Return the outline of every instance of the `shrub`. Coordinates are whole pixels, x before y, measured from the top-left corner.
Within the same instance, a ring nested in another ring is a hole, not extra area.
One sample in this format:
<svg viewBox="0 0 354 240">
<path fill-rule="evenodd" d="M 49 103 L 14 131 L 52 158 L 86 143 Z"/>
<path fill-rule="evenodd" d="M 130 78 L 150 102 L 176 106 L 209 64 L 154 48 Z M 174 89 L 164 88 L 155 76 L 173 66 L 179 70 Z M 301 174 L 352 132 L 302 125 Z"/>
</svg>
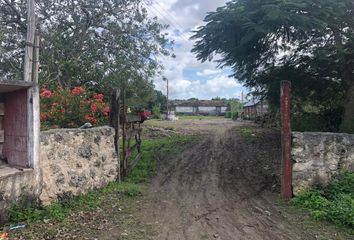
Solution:
<svg viewBox="0 0 354 240">
<path fill-rule="evenodd" d="M 159 105 L 154 105 L 152 109 L 152 117 L 155 119 L 159 119 L 161 118 L 161 114 L 160 105 L 158 104 Z"/>
<path fill-rule="evenodd" d="M 314 218 L 322 220 L 328 220 L 333 222 L 339 225 L 349 227 L 350 229 L 354 229 L 354 173 L 346 173 L 339 176 L 331 182 L 328 186 L 324 187 L 318 187 L 312 191 L 303 193 L 291 200 L 292 204 L 303 209 L 307 210 Z"/>
<path fill-rule="evenodd" d="M 237 120 L 239 115 L 238 112 L 232 112 L 232 116 L 230 117 L 234 120 Z"/>
<path fill-rule="evenodd" d="M 86 90 L 85 88 L 80 87 L 76 87 L 71 90 L 66 88 L 58 87 L 53 90 L 49 90 L 44 85 L 40 92 L 41 104 L 40 103 L 41 111 L 41 123 L 47 128 L 59 127 L 63 128 L 70 127 L 77 127 L 82 125 L 87 122 L 89 122 L 93 125 L 102 125 L 107 123 L 109 113 L 109 109 L 104 100 L 104 95 Z"/>
<path fill-rule="evenodd" d="M 226 112 L 225 114 L 225 118 L 231 118 L 232 117 L 232 113 L 230 112 Z"/>
</svg>

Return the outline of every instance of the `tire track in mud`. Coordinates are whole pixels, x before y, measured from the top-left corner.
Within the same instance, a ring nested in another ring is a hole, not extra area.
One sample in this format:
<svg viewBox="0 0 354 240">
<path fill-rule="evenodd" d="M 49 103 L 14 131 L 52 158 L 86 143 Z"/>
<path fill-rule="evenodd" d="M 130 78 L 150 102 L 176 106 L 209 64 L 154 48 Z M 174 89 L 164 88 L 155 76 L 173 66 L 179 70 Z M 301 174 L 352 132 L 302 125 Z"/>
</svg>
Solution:
<svg viewBox="0 0 354 240">
<path fill-rule="evenodd" d="M 161 171 L 153 181 L 151 188 L 153 205 L 147 215 L 156 221 L 158 228 L 157 240 L 199 240 L 208 239 L 237 240 L 304 240 L 318 239 L 315 233 L 309 234 L 286 219 L 276 205 L 279 187 L 280 153 L 280 147 L 279 134 L 270 131 L 250 141 L 241 138 L 235 130 L 235 124 L 216 124 L 208 129 L 209 133 L 198 143 L 174 158 L 163 159 L 160 163 Z"/>
</svg>

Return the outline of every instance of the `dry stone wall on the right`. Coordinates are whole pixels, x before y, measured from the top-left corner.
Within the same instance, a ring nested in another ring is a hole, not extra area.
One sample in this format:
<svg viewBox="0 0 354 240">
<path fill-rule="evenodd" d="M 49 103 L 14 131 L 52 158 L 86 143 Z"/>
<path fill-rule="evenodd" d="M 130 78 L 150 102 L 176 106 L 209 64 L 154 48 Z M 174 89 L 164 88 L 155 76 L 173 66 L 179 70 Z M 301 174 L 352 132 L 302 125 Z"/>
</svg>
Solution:
<svg viewBox="0 0 354 240">
<path fill-rule="evenodd" d="M 346 171 L 354 171 L 354 134 L 331 133 L 309 132 L 294 132 L 292 136 L 292 158 L 294 162 L 293 167 L 293 191 L 295 195 L 308 190 L 317 185 L 324 185 L 328 184 L 332 177 L 341 172 Z"/>
</svg>

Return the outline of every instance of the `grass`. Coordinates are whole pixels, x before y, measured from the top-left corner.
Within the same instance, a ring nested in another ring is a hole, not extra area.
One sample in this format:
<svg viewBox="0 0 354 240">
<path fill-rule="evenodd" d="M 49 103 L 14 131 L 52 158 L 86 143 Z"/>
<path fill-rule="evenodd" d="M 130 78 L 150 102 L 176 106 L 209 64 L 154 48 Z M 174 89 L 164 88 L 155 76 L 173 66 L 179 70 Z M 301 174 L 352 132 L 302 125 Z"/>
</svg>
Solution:
<svg viewBox="0 0 354 240">
<path fill-rule="evenodd" d="M 178 116 L 179 120 L 206 120 L 221 119 L 225 117 L 217 116 L 195 116 L 185 115 L 182 115 Z"/>
<path fill-rule="evenodd" d="M 62 221 L 71 213 L 77 211 L 94 211 L 108 195 L 117 193 L 121 196 L 126 197 L 134 197 L 142 195 L 145 185 L 156 173 L 158 165 L 156 158 L 157 154 L 161 156 L 165 156 L 171 154 L 175 154 L 196 139 L 196 136 L 174 136 L 170 138 L 143 141 L 142 146 L 142 159 L 136 166 L 124 181 L 120 183 L 116 182 L 112 182 L 102 189 L 93 190 L 77 196 L 62 196 L 60 201 L 53 203 L 48 206 L 44 207 L 34 201 L 31 201 L 27 196 L 23 196 L 18 203 L 9 210 L 10 216 L 10 223 L 26 223 L 28 224 L 44 220 L 51 220 Z"/>
<path fill-rule="evenodd" d="M 327 187 L 318 187 L 311 191 L 303 193 L 291 200 L 291 204 L 310 213 L 312 217 L 319 220 L 323 220 L 333 222 L 337 225 L 350 229 L 351 233 L 354 234 L 354 173 L 345 173 L 335 178 Z"/>
<path fill-rule="evenodd" d="M 126 182 L 133 183 L 137 184 L 146 182 L 150 180 L 153 175 L 155 175 L 158 166 L 156 158 L 157 155 L 161 156 L 165 156 L 173 154 L 177 154 L 182 148 L 194 141 L 199 137 L 195 136 L 183 136 L 175 135 L 170 138 L 165 138 L 153 140 L 143 141 L 142 146 L 142 159 L 136 167 L 132 171 L 125 180 Z"/>
<path fill-rule="evenodd" d="M 242 138 L 249 142 L 254 142 L 256 137 L 256 134 L 252 128 L 244 127 L 240 128 L 237 128 L 236 130 Z"/>
</svg>

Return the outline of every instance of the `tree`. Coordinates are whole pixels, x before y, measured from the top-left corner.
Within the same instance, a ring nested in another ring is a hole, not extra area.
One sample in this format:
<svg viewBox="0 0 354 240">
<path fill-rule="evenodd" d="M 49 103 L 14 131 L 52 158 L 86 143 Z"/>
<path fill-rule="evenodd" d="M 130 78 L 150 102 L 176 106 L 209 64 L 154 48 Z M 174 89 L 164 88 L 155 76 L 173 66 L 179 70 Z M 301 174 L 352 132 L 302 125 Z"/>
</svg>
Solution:
<svg viewBox="0 0 354 240">
<path fill-rule="evenodd" d="M 155 90 L 154 89 L 154 93 L 155 97 L 149 101 L 148 105 L 148 109 L 152 111 L 153 107 L 156 106 L 160 106 L 160 111 L 163 112 L 167 110 L 167 99 L 166 95 L 164 95 L 161 91 Z"/>
<path fill-rule="evenodd" d="M 316 96 L 323 100 L 330 98 L 334 94 L 329 91 L 331 87 L 339 90 L 341 104 L 345 109 L 342 124 L 342 131 L 354 130 L 354 78 L 353 74 L 354 68 L 353 60 L 354 50 L 353 46 L 354 38 L 354 2 L 350 0 L 333 1 L 329 0 L 267 0 L 263 1 L 255 0 L 237 0 L 228 3 L 214 12 L 209 13 L 205 19 L 206 25 L 199 28 L 192 37 L 197 40 L 193 50 L 199 60 L 203 61 L 212 60 L 216 54 L 222 57 L 218 60 L 220 67 L 231 66 L 234 71 L 234 75 L 247 86 L 262 94 L 274 93 L 274 85 L 279 86 L 279 81 L 272 80 L 276 73 L 280 73 L 286 79 L 292 78 L 295 91 L 302 95 Z M 304 85 L 306 89 L 301 89 Z"/>
<path fill-rule="evenodd" d="M 229 98 L 228 103 L 230 107 L 230 111 L 236 113 L 241 113 L 242 111 L 242 104 L 239 99 L 230 99 Z"/>
<path fill-rule="evenodd" d="M 78 1 L 64 0 L 60 1 L 52 0 L 37 0 L 37 12 L 39 21 L 41 40 L 41 59 L 40 82 L 48 84 L 59 84 L 70 88 L 79 85 L 85 85 L 105 93 L 112 87 L 116 86 L 127 89 L 127 95 L 131 103 L 135 105 L 146 105 L 148 99 L 152 98 L 154 94 L 153 90 L 152 77 L 159 72 L 162 66 L 157 61 L 157 55 L 169 55 L 169 43 L 162 31 L 167 27 L 158 23 L 156 19 L 149 18 L 146 10 L 142 5 L 140 0 L 128 0 L 124 1 L 108 0 L 98 0 L 94 1 L 88 0 Z M 0 74 L 9 78 L 21 78 L 24 45 L 26 1 L 22 0 L 0 0 L 0 17 L 1 25 L 7 26 L 0 50 Z"/>
</svg>

